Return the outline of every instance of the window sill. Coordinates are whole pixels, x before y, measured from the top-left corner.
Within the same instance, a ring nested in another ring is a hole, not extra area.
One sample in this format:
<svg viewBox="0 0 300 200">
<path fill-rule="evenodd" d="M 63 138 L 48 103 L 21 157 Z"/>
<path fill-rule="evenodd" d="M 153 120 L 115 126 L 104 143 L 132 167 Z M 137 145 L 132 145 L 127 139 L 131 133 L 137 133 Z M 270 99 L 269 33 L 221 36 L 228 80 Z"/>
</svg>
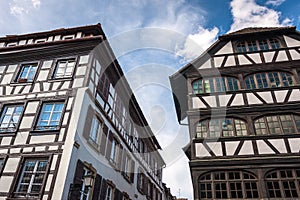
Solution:
<svg viewBox="0 0 300 200">
<path fill-rule="evenodd" d="M 72 77 L 68 77 L 56 78 L 50 78 L 49 77 L 48 82 L 52 82 L 65 81 L 71 81 L 73 79 L 73 75 Z"/>
<path fill-rule="evenodd" d="M 92 148 L 98 153 L 100 153 L 100 145 L 96 143 L 89 139 L 87 139 L 87 141 L 88 145 Z"/>
<path fill-rule="evenodd" d="M 60 130 L 61 129 L 57 129 L 53 130 L 31 130 L 29 133 L 29 135 L 33 136 L 44 135 L 50 135 L 59 134 Z"/>
<path fill-rule="evenodd" d="M 35 81 L 31 81 L 29 82 L 11 82 L 10 84 L 11 86 L 18 85 L 30 85 Z"/>
<path fill-rule="evenodd" d="M 0 132 L 0 137 L 6 137 L 15 136 L 17 133 L 17 131 L 9 132 L 2 131 L 4 132 Z"/>
</svg>

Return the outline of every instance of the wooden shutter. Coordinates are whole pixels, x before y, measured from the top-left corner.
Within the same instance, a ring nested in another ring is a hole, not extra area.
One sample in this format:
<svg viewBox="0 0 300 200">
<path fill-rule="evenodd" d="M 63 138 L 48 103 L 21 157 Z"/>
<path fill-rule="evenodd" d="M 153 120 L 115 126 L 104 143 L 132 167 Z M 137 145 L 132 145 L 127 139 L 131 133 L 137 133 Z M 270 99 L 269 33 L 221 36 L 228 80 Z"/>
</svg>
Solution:
<svg viewBox="0 0 300 200">
<path fill-rule="evenodd" d="M 98 200 L 100 199 L 100 195 L 101 185 L 102 178 L 98 173 L 96 176 L 94 188 L 93 192 L 93 196 L 92 200 Z"/>
<path fill-rule="evenodd" d="M 122 165 L 122 161 L 123 151 L 123 146 L 122 148 L 121 144 L 118 144 L 119 149 L 119 153 L 117 166 L 118 170 L 122 171 L 122 167 L 121 169 Z"/>
<path fill-rule="evenodd" d="M 90 133 L 91 129 L 92 122 L 94 114 L 94 111 L 92 107 L 90 106 L 89 105 L 86 118 L 83 132 L 84 139 L 85 137 L 88 141 Z"/>
<path fill-rule="evenodd" d="M 79 199 L 80 197 L 80 191 L 82 183 L 82 179 L 84 174 L 84 163 L 80 160 L 78 160 L 76 167 L 76 168 L 73 181 L 73 186 L 74 187 L 70 188 L 70 193 L 69 195 L 70 199 L 75 200 Z"/>
<path fill-rule="evenodd" d="M 134 160 L 131 160 L 131 167 L 130 178 L 130 182 L 133 183 L 134 183 L 134 175 L 135 175 L 134 171 L 135 167 L 135 163 Z"/>
<path fill-rule="evenodd" d="M 107 125 L 104 124 L 103 127 L 103 133 L 101 139 L 100 149 L 100 153 L 103 155 L 105 155 L 106 144 L 108 132 L 108 128 Z"/>
<path fill-rule="evenodd" d="M 100 200 L 105 200 L 107 188 L 107 184 L 105 179 L 102 179 L 102 182 L 100 194 Z"/>
</svg>

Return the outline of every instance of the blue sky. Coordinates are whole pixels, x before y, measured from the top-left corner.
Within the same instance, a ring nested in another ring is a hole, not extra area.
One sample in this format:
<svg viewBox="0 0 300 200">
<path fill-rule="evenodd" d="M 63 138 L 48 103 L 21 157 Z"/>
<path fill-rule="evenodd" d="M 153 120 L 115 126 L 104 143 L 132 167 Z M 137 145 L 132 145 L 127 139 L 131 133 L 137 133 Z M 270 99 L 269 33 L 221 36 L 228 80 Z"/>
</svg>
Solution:
<svg viewBox="0 0 300 200">
<path fill-rule="evenodd" d="M 176 119 L 168 78 L 172 74 L 182 67 L 190 60 L 194 58 L 215 41 L 219 35 L 234 31 L 249 26 L 300 26 L 300 2 L 296 0 L 158 0 L 30 0 L 0 0 L 0 26 L 1 24 L 0 35 L 18 34 L 55 29 L 65 27 L 70 27 L 101 23 L 108 38 L 139 102 L 153 130 L 164 150 L 162 153 L 167 163 L 163 179 L 171 189 L 172 193 L 178 197 L 180 191 L 180 196 L 192 199 L 192 188 L 187 160 L 181 149 L 189 140 L 186 126 L 179 126 Z"/>
</svg>

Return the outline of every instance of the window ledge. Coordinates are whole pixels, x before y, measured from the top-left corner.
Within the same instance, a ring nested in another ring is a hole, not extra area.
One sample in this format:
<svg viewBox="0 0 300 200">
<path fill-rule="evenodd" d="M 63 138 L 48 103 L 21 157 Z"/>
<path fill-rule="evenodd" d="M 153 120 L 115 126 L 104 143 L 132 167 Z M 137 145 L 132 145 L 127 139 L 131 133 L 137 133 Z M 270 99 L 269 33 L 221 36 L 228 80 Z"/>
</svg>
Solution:
<svg viewBox="0 0 300 200">
<path fill-rule="evenodd" d="M 0 137 L 4 137 L 15 136 L 17 132 L 18 131 L 14 131 L 12 132 L 0 132 Z"/>
<path fill-rule="evenodd" d="M 49 77 L 48 82 L 52 82 L 65 81 L 69 81 L 73 80 L 73 75 L 72 77 L 68 77 L 56 78 L 50 78 Z"/>
<path fill-rule="evenodd" d="M 42 135 L 46 135 L 59 134 L 60 130 L 61 129 L 58 129 L 54 130 L 32 130 L 28 133 L 31 135 L 35 136 Z"/>
</svg>

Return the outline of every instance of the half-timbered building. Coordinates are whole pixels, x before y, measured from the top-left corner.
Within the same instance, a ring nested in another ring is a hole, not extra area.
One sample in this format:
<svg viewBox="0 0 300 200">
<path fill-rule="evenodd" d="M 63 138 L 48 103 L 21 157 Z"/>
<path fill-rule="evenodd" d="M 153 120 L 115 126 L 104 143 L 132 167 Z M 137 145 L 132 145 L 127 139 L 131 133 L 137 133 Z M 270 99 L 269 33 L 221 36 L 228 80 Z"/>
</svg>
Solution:
<svg viewBox="0 0 300 200">
<path fill-rule="evenodd" d="M 10 35 L 0 38 L 0 199 L 30 199 L 57 200 L 61 199 L 84 200 L 124 200 L 135 199 L 144 200 L 148 199 L 159 200 L 163 199 L 164 188 L 162 182 L 162 168 L 165 164 L 158 151 L 161 147 L 152 132 L 107 41 L 100 24 L 88 26 L 71 28 L 21 35 Z"/>
<path fill-rule="evenodd" d="M 221 36 L 217 41 L 200 56 L 170 77 L 179 123 L 187 117 L 191 142 L 184 149 L 189 160 L 195 199 L 300 199 L 300 85 L 299 73 L 300 69 L 300 36 L 295 27 L 276 27 L 274 28 L 247 28 Z"/>
</svg>

